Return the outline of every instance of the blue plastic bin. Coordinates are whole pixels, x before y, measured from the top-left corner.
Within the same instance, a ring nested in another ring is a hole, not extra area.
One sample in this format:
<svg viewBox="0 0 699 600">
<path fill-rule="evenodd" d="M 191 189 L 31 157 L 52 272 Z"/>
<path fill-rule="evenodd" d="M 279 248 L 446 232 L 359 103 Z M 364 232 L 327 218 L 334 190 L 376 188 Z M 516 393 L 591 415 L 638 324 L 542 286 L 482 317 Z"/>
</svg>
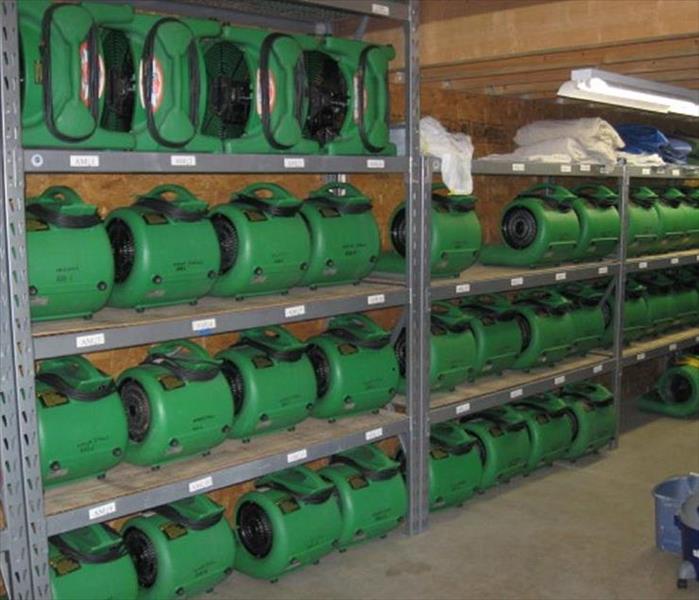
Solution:
<svg viewBox="0 0 699 600">
<path fill-rule="evenodd" d="M 699 474 L 692 473 L 688 475 L 673 477 L 659 484 L 654 488 L 653 493 L 655 500 L 655 513 L 656 547 L 662 551 L 681 555 L 681 540 L 680 531 L 674 522 L 674 518 L 689 495 L 699 491 Z"/>
</svg>

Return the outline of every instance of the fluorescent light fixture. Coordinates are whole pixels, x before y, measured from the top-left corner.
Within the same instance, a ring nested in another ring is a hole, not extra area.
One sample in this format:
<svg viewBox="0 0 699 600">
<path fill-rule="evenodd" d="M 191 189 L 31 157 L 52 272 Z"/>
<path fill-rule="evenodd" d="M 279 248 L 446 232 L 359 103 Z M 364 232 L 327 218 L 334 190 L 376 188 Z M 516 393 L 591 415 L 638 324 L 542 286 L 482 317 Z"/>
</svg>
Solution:
<svg viewBox="0 0 699 600">
<path fill-rule="evenodd" d="M 672 113 L 699 118 L 699 91 L 664 84 L 657 82 L 631 77 L 596 69 L 580 69 L 571 71 L 571 80 L 562 84 L 558 91 L 558 96 L 590 101 L 661 113 Z"/>
</svg>

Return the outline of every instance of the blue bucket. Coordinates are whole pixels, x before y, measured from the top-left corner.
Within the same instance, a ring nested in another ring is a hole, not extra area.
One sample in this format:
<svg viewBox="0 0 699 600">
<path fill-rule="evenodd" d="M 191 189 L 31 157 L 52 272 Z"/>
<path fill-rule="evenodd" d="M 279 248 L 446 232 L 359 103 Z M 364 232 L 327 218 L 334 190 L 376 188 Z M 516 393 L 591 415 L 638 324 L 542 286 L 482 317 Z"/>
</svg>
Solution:
<svg viewBox="0 0 699 600">
<path fill-rule="evenodd" d="M 655 513 L 656 547 L 662 551 L 680 555 L 682 550 L 680 529 L 674 524 L 674 517 L 679 511 L 683 503 L 691 494 L 699 492 L 699 474 L 692 474 L 670 478 L 659 484 L 654 488 L 653 493 L 655 500 Z"/>
</svg>

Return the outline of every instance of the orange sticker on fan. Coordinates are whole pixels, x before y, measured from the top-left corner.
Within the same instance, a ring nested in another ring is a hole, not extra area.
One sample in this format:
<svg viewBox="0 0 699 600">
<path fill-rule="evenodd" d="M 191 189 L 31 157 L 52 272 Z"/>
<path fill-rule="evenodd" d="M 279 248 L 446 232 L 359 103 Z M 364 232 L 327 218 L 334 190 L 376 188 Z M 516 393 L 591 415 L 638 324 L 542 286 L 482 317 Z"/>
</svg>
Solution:
<svg viewBox="0 0 699 600">
<path fill-rule="evenodd" d="M 274 110 L 276 99 L 276 82 L 273 74 L 270 70 L 268 74 L 269 98 L 269 108 L 268 108 L 270 115 Z M 258 68 L 256 76 L 256 85 L 257 89 L 256 98 L 256 110 L 258 115 L 262 116 L 262 96 L 260 92 L 261 74 Z"/>
</svg>

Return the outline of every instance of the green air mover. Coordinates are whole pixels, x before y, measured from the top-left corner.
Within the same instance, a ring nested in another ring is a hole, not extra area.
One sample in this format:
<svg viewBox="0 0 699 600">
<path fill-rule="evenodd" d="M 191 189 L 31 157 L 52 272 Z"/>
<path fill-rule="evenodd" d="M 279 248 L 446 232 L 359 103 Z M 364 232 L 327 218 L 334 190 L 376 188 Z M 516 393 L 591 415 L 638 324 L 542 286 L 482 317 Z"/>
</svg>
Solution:
<svg viewBox="0 0 699 600">
<path fill-rule="evenodd" d="M 143 151 L 163 151 L 184 150 L 196 152 L 216 152 L 221 150 L 221 140 L 201 134 L 201 129 L 208 99 L 207 72 L 201 48 L 201 39 L 220 35 L 221 25 L 212 20 L 182 19 L 139 13 L 129 23 L 111 25 L 102 29 L 100 34 L 107 76 L 105 108 L 101 126 L 117 132 L 130 131 L 136 140 L 136 149 Z"/>
<path fill-rule="evenodd" d="M 404 520 L 407 510 L 407 488 L 400 471 L 400 463 L 389 458 L 380 450 L 371 444 L 344 452 L 333 456 L 330 465 L 318 471 L 321 476 L 331 482 L 337 491 L 342 519 L 342 527 L 336 546 L 341 550 L 360 542 L 383 536 L 396 527 Z"/>
<path fill-rule="evenodd" d="M 574 332 L 572 350 L 574 354 L 584 355 L 593 350 L 601 348 L 605 342 L 605 333 L 612 328 L 612 318 L 611 305 L 605 298 L 605 290 L 583 283 L 572 283 L 561 287 L 560 291 L 572 304 L 570 315 L 573 325 Z"/>
<path fill-rule="evenodd" d="M 525 418 L 514 411 L 508 411 L 501 407 L 480 412 L 472 417 L 468 417 L 462 420 L 462 425 L 466 432 L 477 438 L 477 443 L 483 464 L 483 474 L 479 488 L 485 490 L 499 483 L 508 481 L 514 476 L 525 473 L 528 465 L 531 451 L 531 446 Z"/>
<path fill-rule="evenodd" d="M 522 332 L 522 350 L 512 368 L 527 370 L 537 366 L 554 364 L 568 355 L 572 349 L 575 338 L 574 322 L 571 316 L 572 303 L 554 289 L 538 289 L 519 294 L 511 308 L 517 313 L 517 320 Z"/>
<path fill-rule="evenodd" d="M 355 155 L 366 154 L 389 155 L 395 154 L 395 145 L 389 141 L 389 113 L 388 64 L 396 55 L 391 45 L 380 46 L 360 41 L 329 36 L 322 38 L 319 42 L 307 36 L 297 37 L 303 47 L 309 100 L 309 108 L 303 131 L 304 137 L 316 141 L 325 153 L 339 155 Z"/>
<path fill-rule="evenodd" d="M 687 249 L 699 248 L 699 187 L 679 186 L 684 195 L 684 201 L 687 207 L 686 213 L 685 228 L 687 236 Z"/>
<path fill-rule="evenodd" d="M 616 430 L 616 412 L 612 393 L 602 385 L 588 382 L 565 385 L 561 398 L 567 406 L 573 425 L 573 437 L 571 446 L 564 457 L 570 460 L 575 460 L 584 455 L 598 450 L 608 444 L 614 439 Z"/>
<path fill-rule="evenodd" d="M 647 273 L 637 273 L 633 278 L 646 286 L 646 302 L 648 310 L 648 317 L 654 335 L 662 335 L 676 325 L 678 317 L 674 294 L 675 290 L 675 285 L 672 279 L 659 272 L 651 272 Z"/>
<path fill-rule="evenodd" d="M 580 234 L 577 245 L 572 257 L 573 261 L 588 261 L 596 259 L 601 259 L 613 253 L 617 247 L 620 234 L 620 216 L 617 208 L 618 194 L 606 186 L 589 184 L 576 187 L 571 190 L 577 196 L 572 202 L 572 206 L 577 216 L 580 226 Z"/>
<path fill-rule="evenodd" d="M 332 419 L 383 408 L 392 399 L 398 388 L 400 376 L 396 354 L 390 343 L 390 335 L 365 315 L 355 314 L 331 318 L 327 331 L 308 340 L 308 355 L 315 371 L 317 400 L 311 413 L 314 417 Z"/>
<path fill-rule="evenodd" d="M 629 193 L 627 244 L 627 256 L 632 257 L 650 254 L 658 251 L 662 233 L 659 215 L 655 207 L 660 198 L 648 187 L 640 186 L 631 189 Z"/>
<path fill-rule="evenodd" d="M 239 499 L 235 510 L 237 535 L 240 545 L 235 564 L 236 569 L 255 578 L 275 580 L 282 575 L 303 566 L 316 562 L 334 548 L 342 533 L 342 517 L 333 485 L 325 480 L 317 473 L 302 465 L 273 474 L 256 481 L 257 490 L 247 493 Z"/>
<path fill-rule="evenodd" d="M 699 415 L 699 358 L 695 355 L 686 355 L 679 358 L 662 374 L 653 391 L 639 398 L 638 404 L 641 411 L 657 413 L 676 418 L 685 418 Z"/>
<path fill-rule="evenodd" d="M 106 223 L 114 257 L 115 285 L 108 304 L 120 308 L 131 307 L 141 310 L 149 307 L 164 306 L 189 302 L 194 303 L 209 292 L 217 275 L 220 261 L 220 253 L 214 229 L 205 212 L 207 205 L 181 186 L 167 184 L 156 187 L 129 207 L 118 208 L 110 213 Z"/>
<path fill-rule="evenodd" d="M 531 446 L 526 472 L 530 473 L 542 466 L 549 465 L 565 455 L 569 448 L 573 437 L 573 430 L 572 423 L 568 416 L 566 405 L 560 399 L 553 397 L 540 400 L 533 398 L 508 405 L 507 409 L 514 411 L 525 420 Z"/>
<path fill-rule="evenodd" d="M 134 566 L 119 535 L 105 524 L 98 524 L 85 527 L 49 538 L 49 570 L 51 597 L 55 600 L 128 600 L 138 598 L 138 581 Z"/>
<path fill-rule="evenodd" d="M 455 277 L 477 261 L 481 246 L 481 226 L 474 209 L 476 200 L 474 196 L 445 193 L 447 189 L 443 184 L 433 184 L 430 238 L 430 267 L 432 276 Z M 405 273 L 405 258 L 407 254 L 408 235 L 406 205 L 401 203 L 390 218 L 389 233 L 393 251 L 381 255 L 376 271 Z"/>
<path fill-rule="evenodd" d="M 110 74 L 105 72 L 104 51 L 98 28 L 128 24 L 133 18 L 133 8 L 125 5 L 52 3 L 39 0 L 18 2 L 21 45 L 20 71 L 22 104 L 22 139 L 24 147 L 58 147 L 128 149 L 133 148 L 135 140 L 128 130 L 120 132 L 108 130 L 101 121 L 106 111 L 106 81 Z"/>
<path fill-rule="evenodd" d="M 453 302 L 469 320 L 476 344 L 476 358 L 474 366 L 474 375 L 499 374 L 506 369 L 511 368 L 522 349 L 523 342 L 522 333 L 515 313 L 505 298 L 489 295 L 482 295 L 475 298 L 471 297 L 465 297 Z"/>
<path fill-rule="evenodd" d="M 699 290 L 698 281 L 695 275 L 687 269 L 679 268 L 667 269 L 664 273 L 673 283 L 673 292 L 672 296 L 675 312 L 676 324 L 680 326 L 693 326 L 699 319 Z"/>
<path fill-rule="evenodd" d="M 248 186 L 232 197 L 229 203 L 215 206 L 210 213 L 210 218 L 216 231 L 221 251 L 221 260 L 218 279 L 213 286 L 212 295 L 244 297 L 262 294 L 286 292 L 301 281 L 311 255 L 311 245 L 309 233 L 300 212 L 301 202 L 282 187 L 272 183 L 257 183 Z"/>
<path fill-rule="evenodd" d="M 40 454 L 42 478 L 46 486 L 94 476 L 103 476 L 106 471 L 121 461 L 127 444 L 128 435 L 126 418 L 113 380 L 95 367 L 84 357 L 76 355 L 69 357 L 41 361 L 36 378 L 36 390 Z"/>
<path fill-rule="evenodd" d="M 234 535 L 224 516 L 224 508 L 202 494 L 155 508 L 151 513 L 133 518 L 126 522 L 122 530 L 125 544 L 136 568 L 139 586 L 138 598 L 142 600 L 155 600 L 193 597 L 210 590 L 232 572 L 237 550 Z"/>
<path fill-rule="evenodd" d="M 521 193 L 505 207 L 501 220 L 501 236 L 503 244 L 499 246 L 487 246 L 483 248 L 480 259 L 483 264 L 492 265 L 507 265 L 532 267 L 547 264 L 557 264 L 571 260 L 575 255 L 581 230 L 576 213 L 572 208 L 576 196 L 563 187 L 548 183 L 536 185 Z"/>
<path fill-rule="evenodd" d="M 293 427 L 308 416 L 316 397 L 316 384 L 312 365 L 306 353 L 307 346 L 286 330 L 278 326 L 246 330 L 238 343 L 217 354 L 217 358 L 222 361 L 222 370 L 228 383 L 233 401 L 235 417 L 229 436 L 247 441 L 251 436 Z"/>
<path fill-rule="evenodd" d="M 369 274 L 374 267 L 380 250 L 379 229 L 371 210 L 371 201 L 351 184 L 339 183 L 329 183 L 312 193 L 302 206 L 300 212 L 309 230 L 311 242 L 311 253 L 309 262 L 301 283 L 312 287 L 348 283 L 357 283 Z"/>
<path fill-rule="evenodd" d="M 430 510 L 436 510 L 451 506 L 460 505 L 474 494 L 480 488 L 483 471 L 483 465 L 480 453 L 476 443 L 476 439 L 455 422 L 444 422 L 432 426 L 430 432 L 430 452 L 428 461 L 429 501 Z"/>
<path fill-rule="evenodd" d="M 38 197 L 28 199 L 26 206 L 27 251 L 30 307 L 32 319 L 36 321 L 75 317 L 88 317 L 105 305 L 112 290 L 114 279 L 114 267 L 109 240 L 103 223 L 94 206 L 86 204 L 72 189 L 65 187 L 49 187 Z"/>
<path fill-rule="evenodd" d="M 476 342 L 467 317 L 457 308 L 446 302 L 436 302 L 432 304 L 431 315 L 430 358 L 430 387 L 431 391 L 446 390 L 453 390 L 455 386 L 475 377 L 476 351 Z M 399 388 L 402 392 L 405 388 L 407 339 L 405 330 L 403 330 L 396 341 L 395 348 L 402 377 Z"/>
<path fill-rule="evenodd" d="M 652 329 L 652 324 L 649 317 L 647 301 L 646 287 L 632 278 L 628 278 L 624 290 L 624 342 L 628 344 L 650 333 Z M 613 323 L 614 309 L 612 300 L 608 298 L 606 304 L 605 314 L 610 313 L 610 323 L 606 328 L 603 343 L 605 347 L 613 345 L 614 328 Z M 602 296 L 610 282 L 602 281 L 594 285 Z"/>
<path fill-rule="evenodd" d="M 687 228 L 692 224 L 693 208 L 686 203 L 686 198 L 683 192 L 678 187 L 654 188 L 659 199 L 654 205 L 659 218 L 661 234 L 660 243 L 657 248 L 658 252 L 669 252 L 688 248 L 689 240 Z"/>
<path fill-rule="evenodd" d="M 134 464 L 155 466 L 199 453 L 205 453 L 225 439 L 234 420 L 233 403 L 230 390 L 218 362 L 213 361 L 205 350 L 193 342 L 183 340 L 162 343 L 150 348 L 147 357 L 140 365 L 125 370 L 119 377 L 117 383 L 128 422 L 129 442 L 126 453 L 126 460 Z"/>
</svg>

